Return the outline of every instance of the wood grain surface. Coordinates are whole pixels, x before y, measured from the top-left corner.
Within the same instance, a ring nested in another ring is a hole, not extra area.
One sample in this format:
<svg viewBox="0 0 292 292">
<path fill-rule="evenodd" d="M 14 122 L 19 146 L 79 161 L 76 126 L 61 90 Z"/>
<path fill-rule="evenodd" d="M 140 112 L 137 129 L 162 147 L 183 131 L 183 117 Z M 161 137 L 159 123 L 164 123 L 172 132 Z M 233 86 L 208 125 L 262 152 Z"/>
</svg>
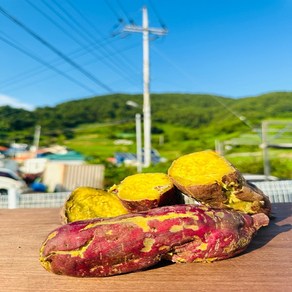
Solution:
<svg viewBox="0 0 292 292">
<path fill-rule="evenodd" d="M 230 259 L 207 264 L 200 263 L 186 264 L 176 264 L 162 263 L 148 270 L 116 276 L 103 278 L 76 278 L 52 274 L 43 269 L 39 262 L 39 248 L 49 232 L 60 225 L 59 209 L 52 208 L 40 209 L 0 209 L 1 232 L 0 249 L 0 291 L 38 291 L 63 292 L 70 291 L 74 292 L 83 291 L 89 292 L 93 291 L 258 291 L 292 291 L 292 204 L 288 203 L 273 204 L 273 213 L 275 217 L 268 226 L 261 229 L 245 252 L 238 256 Z"/>
</svg>

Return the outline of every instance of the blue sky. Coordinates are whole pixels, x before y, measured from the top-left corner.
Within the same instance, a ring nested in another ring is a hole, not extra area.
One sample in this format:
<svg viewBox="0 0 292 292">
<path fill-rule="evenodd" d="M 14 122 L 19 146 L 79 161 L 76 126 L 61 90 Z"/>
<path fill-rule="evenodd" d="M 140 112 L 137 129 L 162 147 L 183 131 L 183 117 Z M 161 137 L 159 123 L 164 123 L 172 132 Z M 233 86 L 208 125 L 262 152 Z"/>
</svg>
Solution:
<svg viewBox="0 0 292 292">
<path fill-rule="evenodd" d="M 175 92 L 186 93 L 206 93 L 235 98 L 253 96 L 273 91 L 292 91 L 292 0 L 143 0 L 39 0 L 0 0 L 0 56 L 1 60 L 0 81 L 0 106 L 4 104 L 31 109 L 44 106 L 51 106 L 70 100 L 112 93 L 142 93 L 142 37 L 141 33 L 127 34 L 122 32 L 123 25 L 131 21 L 140 26 L 142 19 L 142 6 L 146 5 L 148 9 L 150 26 L 158 28 L 165 24 L 169 33 L 164 37 L 151 40 L 150 45 L 151 73 L 151 93 Z M 23 27 L 33 33 L 37 37 L 32 37 Z M 78 71 L 72 63 L 78 66 Z"/>
</svg>

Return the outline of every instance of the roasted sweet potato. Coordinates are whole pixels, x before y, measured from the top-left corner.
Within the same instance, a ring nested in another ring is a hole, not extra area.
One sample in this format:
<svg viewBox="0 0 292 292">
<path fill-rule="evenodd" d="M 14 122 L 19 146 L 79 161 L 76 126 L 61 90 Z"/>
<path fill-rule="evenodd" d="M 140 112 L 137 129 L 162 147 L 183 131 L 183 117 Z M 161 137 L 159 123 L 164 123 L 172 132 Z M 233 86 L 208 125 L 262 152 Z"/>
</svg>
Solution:
<svg viewBox="0 0 292 292">
<path fill-rule="evenodd" d="M 173 183 L 182 193 L 187 195 L 206 205 L 216 208 L 230 208 L 250 214 L 261 213 L 270 214 L 271 210 L 271 205 L 268 197 L 260 190 L 247 182 L 239 171 L 227 160 L 222 156 L 211 150 L 206 150 L 181 156 L 173 162 L 168 170 L 168 174 Z"/>
<path fill-rule="evenodd" d="M 245 249 L 258 229 L 268 224 L 269 218 L 263 214 L 250 215 L 226 209 L 218 210 L 212 209 L 205 206 L 183 205 L 165 206 L 134 214 L 127 214 L 114 218 L 94 219 L 74 222 L 61 226 L 50 233 L 40 249 L 40 260 L 43 267 L 47 270 L 57 274 L 82 277 L 101 277 L 137 271 L 152 266 L 164 258 L 177 262 L 208 262 L 232 257 Z"/>
<path fill-rule="evenodd" d="M 79 220 L 89 219 L 99 217 L 115 217 L 119 215 L 125 214 L 129 212 L 124 206 L 117 196 L 104 190 L 94 188 L 90 187 L 78 187 L 71 193 L 68 199 L 65 203 L 62 209 L 61 214 L 62 222 L 65 223 L 71 222 Z"/>
<path fill-rule="evenodd" d="M 162 173 L 138 173 L 127 177 L 117 185 L 112 186 L 109 191 L 117 195 L 119 199 L 123 202 L 124 206 L 131 212 L 144 211 L 161 206 L 166 205 L 170 205 L 174 204 L 178 202 L 178 196 L 176 196 L 174 186 L 172 182 L 166 174 Z"/>
</svg>

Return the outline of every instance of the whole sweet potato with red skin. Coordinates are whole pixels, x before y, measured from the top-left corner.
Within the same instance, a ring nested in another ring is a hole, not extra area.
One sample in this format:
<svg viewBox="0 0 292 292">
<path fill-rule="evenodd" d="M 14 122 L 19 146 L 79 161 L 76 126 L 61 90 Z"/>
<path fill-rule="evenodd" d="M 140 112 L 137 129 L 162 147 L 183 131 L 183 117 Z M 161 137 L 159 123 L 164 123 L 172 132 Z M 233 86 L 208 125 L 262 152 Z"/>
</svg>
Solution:
<svg viewBox="0 0 292 292">
<path fill-rule="evenodd" d="M 162 207 L 134 214 L 127 214 L 112 218 L 94 219 L 74 222 L 61 226 L 50 233 L 40 249 L 40 261 L 44 268 L 57 274 L 82 277 L 100 277 L 132 272 L 145 269 L 157 263 L 163 258 L 178 262 L 212 261 L 232 257 L 245 249 L 258 229 L 268 224 L 269 218 L 263 214 L 251 216 L 246 214 L 224 209 L 216 210 L 204 206 L 186 205 L 175 205 Z"/>
<path fill-rule="evenodd" d="M 254 232 L 262 226 L 268 225 L 269 220 L 266 214 L 260 213 L 250 216 L 243 215 L 243 213 L 234 213 L 224 212 L 224 220 L 220 220 L 221 227 L 212 230 L 205 239 L 205 240 L 199 237 L 195 237 L 193 241 L 177 246 L 169 253 L 164 257 L 174 262 L 186 263 L 199 262 L 209 262 L 226 259 L 236 255 L 244 251 L 254 236 Z M 215 213 L 211 214 L 209 211 L 209 215 L 214 218 L 215 221 L 218 220 L 219 213 Z M 208 224 L 213 222 L 208 221 Z"/>
</svg>

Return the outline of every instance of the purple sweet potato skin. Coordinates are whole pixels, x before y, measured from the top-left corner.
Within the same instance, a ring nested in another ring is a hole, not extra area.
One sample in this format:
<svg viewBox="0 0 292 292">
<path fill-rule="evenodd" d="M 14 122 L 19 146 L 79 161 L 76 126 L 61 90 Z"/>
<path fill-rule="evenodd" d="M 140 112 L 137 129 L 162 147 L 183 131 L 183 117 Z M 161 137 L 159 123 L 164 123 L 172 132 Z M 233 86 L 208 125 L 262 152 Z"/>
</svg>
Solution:
<svg viewBox="0 0 292 292">
<path fill-rule="evenodd" d="M 224 212 L 224 220 L 221 220 L 221 214 L 219 215 L 220 219 L 218 221 L 218 213 L 212 211 L 208 214 L 217 222 L 214 227 L 214 221 L 208 220 L 208 225 L 204 232 L 206 232 L 203 237 L 195 236 L 194 240 L 185 244 L 176 247 L 170 253 L 165 256 L 165 258 L 174 262 L 186 262 L 190 263 L 195 262 L 209 262 L 226 259 L 234 256 L 244 251 L 254 236 L 256 232 L 260 227 L 268 225 L 269 221 L 267 215 L 261 213 L 250 216 L 242 213 L 230 212 Z M 220 224 L 220 228 L 218 228 L 218 224 Z"/>
<path fill-rule="evenodd" d="M 155 199 L 149 200 L 150 199 L 136 200 L 138 201 L 132 200 L 120 199 L 127 210 L 128 210 L 133 213 L 137 212 L 146 211 L 150 209 L 154 209 L 162 206 L 169 205 L 174 205 L 179 203 L 180 199 L 175 188 L 173 187 L 167 191 L 161 194 L 161 195 L 158 199 L 154 200 Z"/>
<path fill-rule="evenodd" d="M 147 268 L 159 262 L 162 258 L 177 262 L 184 262 L 209 261 L 231 257 L 245 249 L 258 228 L 269 223 L 266 215 L 260 220 L 253 220 L 252 216 L 226 209 L 216 210 L 204 206 L 186 205 L 175 205 L 162 207 L 139 213 L 122 215 L 115 218 L 83 220 L 71 223 L 62 226 L 50 233 L 41 248 L 40 260 L 45 269 L 58 274 L 82 277 L 100 277 L 132 272 Z"/>
</svg>

